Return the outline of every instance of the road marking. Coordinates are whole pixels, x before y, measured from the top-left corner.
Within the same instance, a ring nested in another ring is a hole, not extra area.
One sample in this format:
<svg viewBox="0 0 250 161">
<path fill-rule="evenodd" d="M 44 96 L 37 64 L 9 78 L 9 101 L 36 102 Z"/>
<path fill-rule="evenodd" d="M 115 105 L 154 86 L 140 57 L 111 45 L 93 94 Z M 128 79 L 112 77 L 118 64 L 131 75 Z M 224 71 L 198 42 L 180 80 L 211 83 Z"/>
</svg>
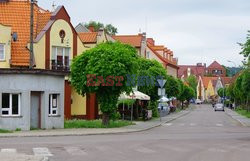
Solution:
<svg viewBox="0 0 250 161">
<path fill-rule="evenodd" d="M 220 126 L 219 127 L 223 126 L 223 124 L 216 124 L 216 126 Z"/>
<path fill-rule="evenodd" d="M 168 123 L 164 124 L 164 126 L 171 126 L 173 124 L 171 123 Z"/>
<path fill-rule="evenodd" d="M 81 155 L 87 155 L 87 153 L 82 149 L 78 147 L 64 147 L 65 150 L 70 154 L 75 156 L 78 155 L 78 156 Z"/>
<path fill-rule="evenodd" d="M 16 153 L 18 151 L 15 149 L 1 149 L 1 152 L 6 153 Z"/>
<path fill-rule="evenodd" d="M 53 155 L 49 150 L 48 148 L 44 147 L 39 147 L 37 148 L 33 148 L 33 152 L 35 156 L 42 156 L 46 157 L 53 156 Z"/>
<path fill-rule="evenodd" d="M 196 124 L 194 123 L 190 123 L 190 126 L 196 126 Z"/>
<path fill-rule="evenodd" d="M 144 147 L 139 147 L 141 148 L 137 148 L 136 151 L 143 153 L 151 153 L 149 154 L 154 153 L 156 152 L 152 150 Z"/>
</svg>

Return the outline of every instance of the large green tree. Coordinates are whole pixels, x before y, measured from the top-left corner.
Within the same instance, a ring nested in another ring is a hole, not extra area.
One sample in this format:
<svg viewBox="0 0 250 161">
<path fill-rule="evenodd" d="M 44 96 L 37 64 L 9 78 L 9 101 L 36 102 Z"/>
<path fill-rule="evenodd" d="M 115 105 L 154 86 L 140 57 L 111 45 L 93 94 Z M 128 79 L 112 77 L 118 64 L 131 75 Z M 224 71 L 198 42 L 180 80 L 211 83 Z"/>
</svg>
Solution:
<svg viewBox="0 0 250 161">
<path fill-rule="evenodd" d="M 91 22 L 85 23 L 85 27 L 90 28 L 88 27 L 93 26 L 95 30 L 96 31 L 97 31 L 101 28 L 103 28 L 108 34 L 113 35 L 117 34 L 118 33 L 118 29 L 111 24 L 104 25 L 103 23 L 94 21 L 89 21 Z"/>
<path fill-rule="evenodd" d="M 128 80 L 127 75 L 130 74 L 137 74 L 138 70 L 138 58 L 137 54 L 136 49 L 128 45 L 122 44 L 118 42 L 113 43 L 111 42 L 107 42 L 97 45 L 96 47 L 86 51 L 82 54 L 76 57 L 73 61 L 71 68 L 71 73 L 70 78 L 72 86 L 74 87 L 78 94 L 83 95 L 87 93 L 96 93 L 98 101 L 100 105 L 100 109 L 102 113 L 103 119 L 103 124 L 106 125 L 109 123 L 109 119 L 113 117 L 116 114 L 118 98 L 123 91 L 128 93 L 132 91 L 132 86 L 127 86 L 126 84 Z"/>
<path fill-rule="evenodd" d="M 165 88 L 167 96 L 167 97 L 171 98 L 169 97 L 177 97 L 180 91 L 179 84 L 177 80 L 176 78 L 175 80 L 175 78 L 171 76 L 167 76 L 166 81 Z"/>
</svg>

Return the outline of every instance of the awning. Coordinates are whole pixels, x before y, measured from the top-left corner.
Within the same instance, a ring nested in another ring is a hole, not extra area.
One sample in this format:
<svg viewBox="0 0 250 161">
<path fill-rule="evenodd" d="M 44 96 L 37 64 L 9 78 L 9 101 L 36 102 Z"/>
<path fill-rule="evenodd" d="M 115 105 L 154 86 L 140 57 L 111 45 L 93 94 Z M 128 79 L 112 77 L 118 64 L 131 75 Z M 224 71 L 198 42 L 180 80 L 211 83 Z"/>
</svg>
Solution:
<svg viewBox="0 0 250 161">
<path fill-rule="evenodd" d="M 125 92 L 120 95 L 119 100 L 133 99 L 144 100 L 150 100 L 150 96 L 147 95 L 139 91 L 134 91 L 132 92 L 128 95 L 127 96 Z"/>
</svg>

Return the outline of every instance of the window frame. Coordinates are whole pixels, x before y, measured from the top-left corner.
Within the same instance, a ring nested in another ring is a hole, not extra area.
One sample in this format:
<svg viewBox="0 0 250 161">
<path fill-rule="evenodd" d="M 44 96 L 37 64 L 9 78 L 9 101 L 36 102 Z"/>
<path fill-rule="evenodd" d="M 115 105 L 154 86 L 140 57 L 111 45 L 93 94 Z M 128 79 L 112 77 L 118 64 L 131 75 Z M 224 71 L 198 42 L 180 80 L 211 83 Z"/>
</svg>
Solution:
<svg viewBox="0 0 250 161">
<path fill-rule="evenodd" d="M 4 43 L 0 43 L 0 46 L 3 46 L 3 59 L 0 58 L 0 61 L 5 61 L 6 59 L 5 46 L 5 44 Z"/>
<path fill-rule="evenodd" d="M 53 94 L 49 94 L 49 103 L 48 116 L 51 117 L 55 116 L 59 116 L 59 105 L 60 101 L 59 103 L 60 95 L 61 94 L 55 93 L 51 93 Z M 53 95 L 56 95 L 56 102 L 57 100 L 56 104 L 57 104 L 56 108 L 53 107 Z M 53 114 L 53 111 L 56 111 L 56 114 Z"/>
<path fill-rule="evenodd" d="M 1 101 L 0 116 L 5 117 L 16 117 L 21 116 L 21 93 L 1 93 Z M 13 114 L 13 110 L 12 103 L 13 95 L 18 95 L 18 114 Z M 3 108 L 2 105 L 3 100 L 2 99 L 2 95 L 4 94 L 8 94 L 9 96 L 9 107 L 7 108 Z M 8 114 L 3 114 L 2 112 L 4 111 L 8 111 Z"/>
</svg>

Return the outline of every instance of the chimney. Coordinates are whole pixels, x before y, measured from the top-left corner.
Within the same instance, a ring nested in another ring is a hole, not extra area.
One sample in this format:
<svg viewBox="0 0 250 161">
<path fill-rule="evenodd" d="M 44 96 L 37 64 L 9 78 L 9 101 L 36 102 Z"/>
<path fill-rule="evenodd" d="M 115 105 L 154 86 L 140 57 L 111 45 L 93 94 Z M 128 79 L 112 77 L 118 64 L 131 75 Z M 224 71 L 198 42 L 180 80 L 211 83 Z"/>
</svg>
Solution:
<svg viewBox="0 0 250 161">
<path fill-rule="evenodd" d="M 142 35 L 142 41 L 145 42 L 146 42 L 146 32 L 143 32 Z"/>
<path fill-rule="evenodd" d="M 155 42 L 153 38 L 148 38 L 147 41 L 148 42 L 153 46 L 155 45 Z"/>
<path fill-rule="evenodd" d="M 204 63 L 204 68 L 206 68 L 206 63 Z"/>
<path fill-rule="evenodd" d="M 197 63 L 197 67 L 202 67 L 202 63 Z"/>
<path fill-rule="evenodd" d="M 95 27 L 91 25 L 88 27 L 89 32 L 90 31 L 91 32 L 95 32 Z"/>
</svg>

